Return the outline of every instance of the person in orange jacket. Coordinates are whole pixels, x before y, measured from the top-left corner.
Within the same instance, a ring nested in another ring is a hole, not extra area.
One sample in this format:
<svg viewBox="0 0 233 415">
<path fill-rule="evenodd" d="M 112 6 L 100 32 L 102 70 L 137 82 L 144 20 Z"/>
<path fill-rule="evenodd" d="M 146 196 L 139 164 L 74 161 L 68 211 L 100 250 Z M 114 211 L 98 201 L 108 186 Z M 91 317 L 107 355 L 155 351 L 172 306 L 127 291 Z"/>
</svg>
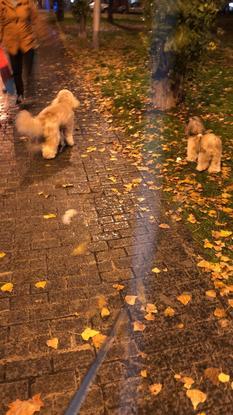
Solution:
<svg viewBox="0 0 233 415">
<path fill-rule="evenodd" d="M 30 89 L 32 80 L 33 66 L 35 51 L 37 44 L 36 35 L 35 37 L 34 28 L 38 15 L 37 9 L 33 0 L 1 0 L 0 5 L 0 43 L 2 43 L 9 56 L 16 88 L 17 96 L 16 104 L 20 104 L 23 102 L 25 89 L 24 86 L 22 74 L 24 65 L 25 75 L 26 73 L 27 87 Z"/>
</svg>

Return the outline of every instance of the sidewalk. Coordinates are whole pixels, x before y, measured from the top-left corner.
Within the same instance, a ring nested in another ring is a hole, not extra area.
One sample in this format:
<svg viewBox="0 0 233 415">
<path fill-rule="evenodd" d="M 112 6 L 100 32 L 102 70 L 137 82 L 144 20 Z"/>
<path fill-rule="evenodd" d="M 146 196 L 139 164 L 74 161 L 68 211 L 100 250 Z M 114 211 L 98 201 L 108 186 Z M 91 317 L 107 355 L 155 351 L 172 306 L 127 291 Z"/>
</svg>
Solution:
<svg viewBox="0 0 233 415">
<path fill-rule="evenodd" d="M 8 404 L 18 399 L 25 400 L 40 392 L 45 407 L 39 412 L 43 415 L 62 415 L 98 351 L 91 341 L 84 341 L 80 335 L 88 326 L 105 335 L 109 334 L 115 318 L 122 307 L 127 307 L 127 316 L 92 386 L 81 411 L 82 415 L 188 415 L 192 414 L 225 415 L 232 413 L 232 389 L 229 383 L 221 383 L 212 375 L 212 380 L 206 378 L 206 368 L 216 368 L 233 377 L 232 354 L 232 328 L 230 316 L 221 297 L 210 299 L 205 293 L 213 288 L 208 276 L 197 271 L 193 257 L 192 240 L 181 224 L 169 222 L 160 190 L 150 190 L 157 181 L 147 171 L 139 171 L 117 148 L 122 144 L 98 111 L 92 98 L 82 87 L 82 81 L 78 75 L 78 62 L 70 61 L 59 40 L 57 31 L 51 30 L 51 43 L 41 49 L 37 103 L 32 109 L 35 114 L 48 103 L 61 88 L 69 88 L 82 101 L 76 117 L 75 148 L 67 149 L 52 161 L 43 160 L 40 154 L 32 154 L 28 151 L 25 138 L 18 138 L 13 127 L 14 111 L 3 119 L 0 131 L 1 150 L 0 155 L 0 251 L 6 254 L 0 261 L 0 287 L 9 282 L 13 284 L 12 292 L 0 292 L 1 349 L 0 360 L 0 415 L 5 414 Z M 200 403 L 196 412 L 186 393 L 183 376 L 193 379 L 192 389 L 198 389 L 207 395 L 205 403 Z M 76 209 L 78 213 L 67 226 L 62 223 L 62 216 L 67 209 Z M 81 255 L 72 255 L 73 249 L 87 241 L 87 250 Z M 186 306 L 176 298 L 185 292 L 192 297 Z M 136 295 L 135 305 L 128 305 L 124 300 L 126 295 Z M 223 319 L 216 318 L 213 311 L 224 308 L 226 315 Z M 48 347 L 47 340 L 58 339 L 58 348 Z M 103 306 L 110 310 L 109 317 L 100 317 Z M 36 288 L 35 283 L 46 280 L 45 288 Z M 148 303 L 157 306 L 148 313 Z M 140 331 L 135 331 L 134 322 L 138 322 Z M 43 217 L 49 214 L 55 214 L 50 220 Z M 125 287 L 121 290 L 115 288 L 116 283 Z M 156 395 L 157 387 L 159 383 L 162 390 Z M 5 98 L 0 95 L 0 104 Z M 169 224 L 165 228 L 159 224 Z"/>
</svg>

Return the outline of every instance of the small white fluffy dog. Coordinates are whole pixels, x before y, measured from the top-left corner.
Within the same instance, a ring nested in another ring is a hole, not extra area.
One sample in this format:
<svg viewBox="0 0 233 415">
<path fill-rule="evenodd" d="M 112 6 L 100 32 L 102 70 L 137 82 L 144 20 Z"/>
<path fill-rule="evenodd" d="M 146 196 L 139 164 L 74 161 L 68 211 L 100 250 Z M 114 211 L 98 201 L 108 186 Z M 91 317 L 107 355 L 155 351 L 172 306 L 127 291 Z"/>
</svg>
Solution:
<svg viewBox="0 0 233 415">
<path fill-rule="evenodd" d="M 187 154 L 187 160 L 193 162 L 197 160 L 197 165 L 196 169 L 199 171 L 203 171 L 207 169 L 209 173 L 217 173 L 221 171 L 221 163 L 222 147 L 222 143 L 220 138 L 214 134 L 205 130 L 202 120 L 198 117 L 191 117 L 185 129 L 185 133 L 188 137 Z"/>
<path fill-rule="evenodd" d="M 19 113 L 16 119 L 16 127 L 19 133 L 31 137 L 29 138 L 43 137 L 44 141 L 41 145 L 42 154 L 45 159 L 54 159 L 57 153 L 59 144 L 64 144 L 64 140 L 70 146 L 74 145 L 73 135 L 74 121 L 74 109 L 79 107 L 80 103 L 69 90 L 63 89 L 58 93 L 56 97 L 51 103 L 51 104 L 41 111 L 37 116 L 33 117 L 28 111 L 24 110 Z M 62 137 L 61 130 L 64 135 L 64 138 Z"/>
</svg>

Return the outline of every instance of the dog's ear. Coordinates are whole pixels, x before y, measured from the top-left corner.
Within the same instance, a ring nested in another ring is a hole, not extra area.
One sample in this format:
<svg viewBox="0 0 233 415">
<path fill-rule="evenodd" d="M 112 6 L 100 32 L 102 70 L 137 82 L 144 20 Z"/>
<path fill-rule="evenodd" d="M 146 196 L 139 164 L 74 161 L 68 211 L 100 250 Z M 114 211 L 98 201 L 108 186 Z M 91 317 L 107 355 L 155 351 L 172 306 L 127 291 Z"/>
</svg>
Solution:
<svg viewBox="0 0 233 415">
<path fill-rule="evenodd" d="M 78 99 L 76 99 L 73 95 L 73 108 L 75 109 L 79 107 L 80 105 L 80 103 Z"/>
</svg>

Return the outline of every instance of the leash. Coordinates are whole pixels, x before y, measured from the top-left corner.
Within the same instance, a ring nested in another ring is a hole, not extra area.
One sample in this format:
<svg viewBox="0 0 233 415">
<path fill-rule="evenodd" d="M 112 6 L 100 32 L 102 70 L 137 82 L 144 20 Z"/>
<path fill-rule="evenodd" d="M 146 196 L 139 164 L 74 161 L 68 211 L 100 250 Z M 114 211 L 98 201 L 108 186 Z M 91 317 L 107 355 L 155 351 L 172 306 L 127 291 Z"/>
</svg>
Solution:
<svg viewBox="0 0 233 415">
<path fill-rule="evenodd" d="M 111 330 L 109 335 L 101 347 L 94 361 L 89 369 L 86 374 L 79 388 L 75 394 L 66 411 L 64 415 L 78 415 L 80 409 L 84 400 L 85 400 L 89 388 L 94 379 L 97 374 L 98 370 L 103 362 L 112 344 L 119 327 L 121 323 L 126 317 L 126 309 L 121 309 L 118 314 L 114 322 Z"/>
</svg>

